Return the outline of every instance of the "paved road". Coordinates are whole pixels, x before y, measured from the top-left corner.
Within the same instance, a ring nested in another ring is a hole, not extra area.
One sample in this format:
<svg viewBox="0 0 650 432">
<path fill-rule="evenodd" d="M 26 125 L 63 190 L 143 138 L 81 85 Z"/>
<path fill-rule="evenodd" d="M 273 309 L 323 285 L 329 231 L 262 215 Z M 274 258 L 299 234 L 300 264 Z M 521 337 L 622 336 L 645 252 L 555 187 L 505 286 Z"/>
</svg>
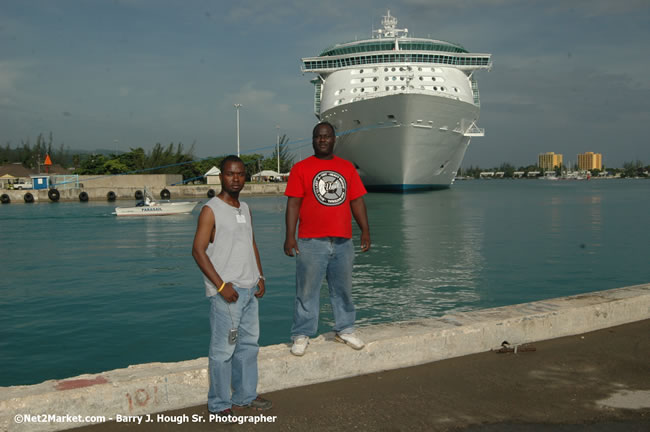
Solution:
<svg viewBox="0 0 650 432">
<path fill-rule="evenodd" d="M 535 351 L 505 354 L 490 352 L 441 361 L 419 366 L 269 393 L 264 396 L 274 401 L 274 408 L 262 414 L 277 416 L 276 423 L 225 425 L 207 422 L 207 407 L 201 406 L 163 413 L 169 416 L 187 416 L 187 421 L 180 424 L 156 421 L 156 416 L 152 414 L 152 422 L 139 425 L 110 423 L 80 428 L 85 432 L 120 431 L 207 431 L 220 430 L 257 431 L 305 431 L 312 432 L 348 430 L 359 431 L 568 432 L 650 432 L 650 319 L 586 334 L 534 343 Z M 259 414 L 244 410 L 236 412 L 247 417 Z M 206 421 L 202 423 L 191 422 L 193 415 Z"/>
</svg>

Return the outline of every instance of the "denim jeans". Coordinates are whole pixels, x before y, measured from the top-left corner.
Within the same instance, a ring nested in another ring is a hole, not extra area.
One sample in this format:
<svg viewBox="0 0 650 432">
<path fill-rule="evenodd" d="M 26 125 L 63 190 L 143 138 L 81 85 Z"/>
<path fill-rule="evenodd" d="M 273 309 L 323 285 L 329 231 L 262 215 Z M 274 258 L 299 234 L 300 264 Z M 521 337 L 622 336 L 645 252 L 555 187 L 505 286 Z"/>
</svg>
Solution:
<svg viewBox="0 0 650 432">
<path fill-rule="evenodd" d="M 354 248 L 352 240 L 338 237 L 327 237 L 323 238 L 298 238 L 299 253 L 296 259 L 296 293 L 293 324 L 291 334 L 294 340 L 299 336 L 313 336 L 317 333 L 320 303 L 320 291 L 323 279 L 327 279 L 331 304 L 335 321 L 334 331 L 341 333 L 350 333 L 354 332 L 355 310 L 351 296 L 352 274 L 354 255 Z"/>
<path fill-rule="evenodd" d="M 215 413 L 236 405 L 247 405 L 257 397 L 258 367 L 257 363 L 259 330 L 258 309 L 258 302 L 254 294 L 257 290 L 257 286 L 249 289 L 234 287 L 239 295 L 238 301 L 228 304 L 220 294 L 210 297 L 210 319 L 211 337 L 209 351 L 209 375 L 210 379 L 208 397 L 208 411 Z M 228 339 L 230 328 L 238 328 L 238 337 L 235 344 L 229 344 Z"/>
</svg>

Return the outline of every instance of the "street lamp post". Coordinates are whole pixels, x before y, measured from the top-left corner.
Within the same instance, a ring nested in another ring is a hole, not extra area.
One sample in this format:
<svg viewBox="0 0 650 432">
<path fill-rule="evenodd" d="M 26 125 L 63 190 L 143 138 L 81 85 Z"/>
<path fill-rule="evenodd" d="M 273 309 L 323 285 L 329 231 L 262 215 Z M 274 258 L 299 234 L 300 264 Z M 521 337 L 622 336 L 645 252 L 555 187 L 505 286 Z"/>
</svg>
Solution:
<svg viewBox="0 0 650 432">
<path fill-rule="evenodd" d="M 279 126 L 276 126 L 277 132 L 277 139 L 276 143 L 277 147 L 277 170 L 278 174 L 281 174 L 280 167 L 280 151 L 279 144 L 280 140 L 279 133 Z"/>
<path fill-rule="evenodd" d="M 234 104 L 234 106 L 236 110 L 236 117 L 237 137 L 237 155 L 239 158 L 240 154 L 240 127 L 239 110 L 242 106 L 242 104 Z"/>
</svg>

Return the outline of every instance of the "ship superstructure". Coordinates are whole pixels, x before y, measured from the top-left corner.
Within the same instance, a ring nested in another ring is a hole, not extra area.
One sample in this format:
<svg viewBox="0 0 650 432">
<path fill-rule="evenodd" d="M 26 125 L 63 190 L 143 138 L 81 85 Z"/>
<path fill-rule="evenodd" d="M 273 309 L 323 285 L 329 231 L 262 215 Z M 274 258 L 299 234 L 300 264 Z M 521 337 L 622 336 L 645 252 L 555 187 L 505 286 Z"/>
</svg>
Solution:
<svg viewBox="0 0 650 432">
<path fill-rule="evenodd" d="M 325 50 L 319 56 L 302 59 L 302 72 L 314 72 L 314 112 L 319 119 L 333 124 L 337 132 L 336 154 L 354 163 L 368 189 L 401 191 L 449 187 L 461 163 L 471 138 L 484 135 L 484 130 L 477 127 L 480 105 L 478 86 L 473 75 L 478 69 L 490 69 L 492 65 L 491 54 L 470 53 L 460 45 L 440 40 L 409 37 L 407 29 L 397 29 L 397 19 L 388 12 L 382 21 L 383 28 L 375 31 L 372 39 L 339 44 Z"/>
</svg>

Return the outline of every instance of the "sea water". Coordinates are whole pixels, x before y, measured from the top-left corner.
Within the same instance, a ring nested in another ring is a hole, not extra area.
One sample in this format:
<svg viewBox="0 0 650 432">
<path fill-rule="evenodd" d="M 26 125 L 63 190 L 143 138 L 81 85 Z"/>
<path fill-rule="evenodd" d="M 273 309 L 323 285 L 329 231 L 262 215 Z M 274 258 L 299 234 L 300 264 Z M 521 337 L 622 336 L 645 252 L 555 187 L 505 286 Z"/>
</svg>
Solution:
<svg viewBox="0 0 650 432">
<path fill-rule="evenodd" d="M 359 326 L 440 316 L 448 313 L 500 306 L 650 282 L 647 247 L 650 241 L 647 219 L 650 212 L 650 180 L 545 181 L 541 180 L 487 180 L 458 182 L 449 190 L 409 194 L 370 194 L 366 196 L 372 239 L 371 251 L 356 255 L 353 288 Z M 208 309 L 201 275 L 190 254 L 199 210 L 190 215 L 140 218 L 118 218 L 111 214 L 115 205 L 105 202 L 61 203 L 14 203 L 0 206 L 0 249 L 3 253 L 0 278 L 0 386 L 27 384 L 120 368 L 139 363 L 180 361 L 206 356 L 209 338 Z M 260 302 L 261 345 L 288 343 L 293 311 L 295 260 L 283 254 L 285 197 L 243 197 L 252 208 L 255 233 L 267 281 L 267 293 Z M 319 333 L 330 331 L 333 321 L 327 290 L 323 285 Z M 354 236 L 357 249 L 359 232 L 355 225 Z"/>
</svg>

